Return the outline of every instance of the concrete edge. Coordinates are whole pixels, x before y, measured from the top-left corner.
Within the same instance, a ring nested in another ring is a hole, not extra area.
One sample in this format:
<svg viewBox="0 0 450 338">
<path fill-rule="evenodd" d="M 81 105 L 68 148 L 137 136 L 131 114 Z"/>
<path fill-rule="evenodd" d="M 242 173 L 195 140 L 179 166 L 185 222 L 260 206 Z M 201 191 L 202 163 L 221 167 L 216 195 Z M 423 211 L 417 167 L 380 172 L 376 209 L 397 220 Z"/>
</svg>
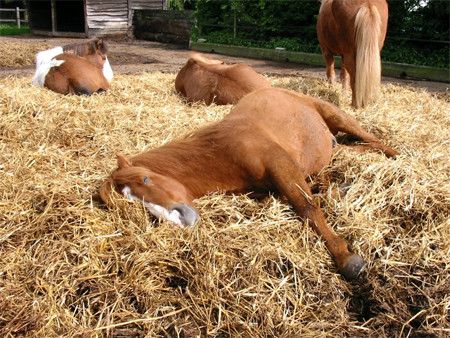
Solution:
<svg viewBox="0 0 450 338">
<path fill-rule="evenodd" d="M 228 45 L 200 42 L 194 42 L 190 41 L 190 49 L 202 52 L 212 52 L 226 55 L 259 59 L 271 60 L 281 62 L 290 62 L 325 67 L 322 55 L 311 53 L 295 52 L 283 50 L 268 49 Z M 422 80 L 428 80 L 440 82 L 450 83 L 450 70 L 448 69 L 431 67 L 390 62 L 385 62 L 382 62 L 382 75 L 390 77 L 401 78 L 408 78 Z M 335 67 L 340 67 L 341 63 L 340 57 L 336 57 Z"/>
</svg>

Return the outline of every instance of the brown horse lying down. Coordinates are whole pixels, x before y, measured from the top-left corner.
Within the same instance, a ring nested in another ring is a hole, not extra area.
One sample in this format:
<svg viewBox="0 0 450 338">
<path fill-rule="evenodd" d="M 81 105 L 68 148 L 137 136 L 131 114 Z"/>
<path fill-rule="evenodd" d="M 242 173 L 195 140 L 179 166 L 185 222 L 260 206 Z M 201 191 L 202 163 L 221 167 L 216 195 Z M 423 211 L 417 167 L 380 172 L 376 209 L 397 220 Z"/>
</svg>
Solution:
<svg viewBox="0 0 450 338">
<path fill-rule="evenodd" d="M 269 82 L 261 75 L 257 73 L 248 65 L 242 64 L 226 65 L 221 61 L 208 59 L 198 54 L 193 54 L 179 72 L 175 81 L 175 90 L 186 98 L 190 102 L 204 101 L 208 105 L 214 102 L 217 104 L 235 104 L 245 95 L 257 89 L 270 87 Z"/>
<path fill-rule="evenodd" d="M 317 25 L 317 35 L 326 62 L 328 79 L 333 83 L 335 78 L 334 65 L 334 55 L 342 55 L 341 78 L 344 88 L 348 87 L 348 75 L 350 75 L 350 81 L 352 92 L 352 105 L 357 108 L 365 106 L 375 99 L 379 89 L 381 77 L 381 63 L 380 52 L 383 46 L 387 28 L 388 14 L 388 8 L 386 0 L 352 0 L 348 1 L 334 0 L 322 0 Z"/>
<path fill-rule="evenodd" d="M 103 40 L 99 39 L 93 39 L 85 42 L 58 47 L 45 51 L 39 52 L 36 57 L 36 71 L 33 80 L 33 84 L 43 86 L 49 89 L 62 94 L 81 94 L 90 95 L 96 92 L 103 91 L 109 88 L 109 83 L 112 79 L 113 73 L 106 55 L 107 51 L 107 47 Z"/>
<path fill-rule="evenodd" d="M 306 180 L 307 176 L 317 173 L 330 163 L 335 140 L 333 135 L 340 131 L 353 135 L 367 143 L 364 147 L 380 150 L 390 157 L 399 153 L 382 143 L 378 138 L 362 129 L 357 121 L 330 103 L 282 89 L 269 88 L 256 91 L 245 96 L 222 121 L 205 127 L 182 139 L 145 152 L 130 159 L 118 154 L 118 167 L 100 188 L 100 196 L 107 205 L 112 203 L 110 195 L 113 189 L 124 194 L 128 199 L 141 201 L 154 216 L 170 220 L 182 226 L 192 226 L 199 216 L 193 207 L 193 200 L 214 191 L 224 191 L 234 193 L 242 193 L 254 191 L 277 191 L 286 197 L 300 217 L 309 220 L 314 230 L 322 236 L 341 273 L 348 279 L 356 278 L 365 266 L 363 258 L 348 251 L 347 243 L 328 226 L 321 209 L 312 202 L 311 192 Z"/>
</svg>

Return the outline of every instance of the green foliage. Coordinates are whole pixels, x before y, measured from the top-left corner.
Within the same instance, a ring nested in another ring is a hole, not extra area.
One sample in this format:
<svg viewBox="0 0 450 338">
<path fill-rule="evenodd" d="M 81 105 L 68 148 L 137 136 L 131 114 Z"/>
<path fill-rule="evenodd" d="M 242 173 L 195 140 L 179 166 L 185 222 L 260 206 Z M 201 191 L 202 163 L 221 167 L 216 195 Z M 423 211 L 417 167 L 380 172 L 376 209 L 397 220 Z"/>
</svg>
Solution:
<svg viewBox="0 0 450 338">
<path fill-rule="evenodd" d="M 433 50 L 420 49 L 409 46 L 407 43 L 394 40 L 392 41 L 387 41 L 382 51 L 382 59 L 385 61 L 430 66 L 441 68 L 448 68 L 448 48 Z M 299 38 L 280 38 L 275 37 L 264 41 L 260 40 L 249 39 L 238 37 L 234 38 L 232 33 L 215 31 L 203 36 L 208 42 L 231 45 L 273 49 L 276 47 L 282 47 L 289 51 L 305 52 L 310 53 L 321 53 L 320 48 L 317 42 Z"/>
<path fill-rule="evenodd" d="M 196 0 L 167 0 L 168 2 L 168 8 L 171 10 L 192 10 L 195 8 Z"/>
<path fill-rule="evenodd" d="M 283 47 L 287 50 L 320 53 L 316 32 L 316 22 L 320 4 L 318 0 L 196 0 L 196 7 L 197 26 L 193 31 L 193 39 L 206 38 L 209 42 L 266 48 Z M 449 67 L 449 44 L 439 42 L 433 43 L 425 40 L 435 40 L 448 41 L 449 34 L 450 1 L 432 0 L 410 0 L 398 1 L 388 1 L 389 7 L 388 37 L 382 52 L 383 60 L 447 68 Z"/>
<path fill-rule="evenodd" d="M 287 50 L 294 51 L 298 51 L 314 53 L 320 53 L 320 48 L 318 44 L 305 39 L 293 38 L 286 38 L 274 37 L 264 41 L 260 40 L 250 39 L 239 37 L 234 38 L 232 33 L 228 32 L 223 32 L 215 31 L 217 32 L 212 32 L 205 36 L 208 42 L 223 44 L 243 46 L 250 47 L 267 48 L 272 49 L 276 47 L 282 47 Z"/>
<path fill-rule="evenodd" d="M 20 28 L 19 28 L 14 24 L 0 24 L 0 36 L 4 36 L 19 35 L 26 34 L 30 32 L 29 27 L 27 26 L 23 26 Z"/>
</svg>

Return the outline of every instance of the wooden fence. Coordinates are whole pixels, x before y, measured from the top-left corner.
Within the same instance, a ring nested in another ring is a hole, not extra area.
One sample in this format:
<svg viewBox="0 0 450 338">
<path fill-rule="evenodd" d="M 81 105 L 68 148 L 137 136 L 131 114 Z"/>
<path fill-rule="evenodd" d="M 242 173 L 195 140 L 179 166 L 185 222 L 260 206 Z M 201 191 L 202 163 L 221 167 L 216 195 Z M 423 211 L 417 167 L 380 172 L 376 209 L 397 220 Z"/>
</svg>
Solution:
<svg viewBox="0 0 450 338">
<path fill-rule="evenodd" d="M 18 7 L 14 8 L 16 9 L 10 8 L 12 9 L 8 9 L 0 8 L 0 14 L 3 12 L 15 12 L 15 18 L 9 19 L 4 19 L 0 18 L 0 23 L 5 22 L 12 22 L 16 23 L 17 27 L 19 28 L 21 27 L 21 23 L 28 23 L 28 14 L 26 9 L 21 9 Z M 21 13 L 23 13 L 23 20 L 21 14 Z"/>
</svg>

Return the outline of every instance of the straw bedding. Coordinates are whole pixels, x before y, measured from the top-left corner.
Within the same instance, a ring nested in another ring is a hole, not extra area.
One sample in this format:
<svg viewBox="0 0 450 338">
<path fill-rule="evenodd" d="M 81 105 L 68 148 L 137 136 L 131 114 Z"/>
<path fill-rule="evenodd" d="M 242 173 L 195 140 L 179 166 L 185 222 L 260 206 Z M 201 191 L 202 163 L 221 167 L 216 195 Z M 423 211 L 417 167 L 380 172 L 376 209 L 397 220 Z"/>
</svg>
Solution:
<svg viewBox="0 0 450 338">
<path fill-rule="evenodd" d="M 308 93 L 334 102 L 359 119 L 364 126 L 402 153 L 395 161 L 373 152 L 360 154 L 348 149 L 339 150 L 319 178 L 310 178 L 321 187 L 316 197 L 334 229 L 352 244 L 353 250 L 363 256 L 369 265 L 359 283 L 349 284 L 339 276 L 323 243 L 310 228 L 297 218 L 287 204 L 273 196 L 260 200 L 217 193 L 196 201 L 202 222 L 192 229 L 179 229 L 168 223 L 151 219 L 141 205 L 116 198 L 116 206 L 108 211 L 98 199 L 97 192 L 101 182 L 115 167 L 115 153 L 130 155 L 164 144 L 228 113 L 231 106 L 186 105 L 173 91 L 174 74 L 148 73 L 117 76 L 108 92 L 90 97 L 64 96 L 31 86 L 29 77 L 7 77 L 0 82 L 0 337 L 23 335 L 43 337 L 66 336 L 274 337 L 397 336 L 444 336 L 449 334 L 450 271 L 449 182 L 449 101 L 427 93 L 393 85 L 384 85 L 378 103 L 364 110 L 354 111 L 349 106 L 350 98 L 339 89 L 318 80 L 295 78 L 270 78 L 274 85 Z"/>
<path fill-rule="evenodd" d="M 0 45 L 0 67 L 8 67 L 29 66 L 33 65 L 34 57 L 37 52 L 51 48 L 51 44 L 44 42 L 30 42 L 24 43 L 20 40 L 16 41 L 11 41 L 14 39 L 2 38 Z"/>
</svg>

